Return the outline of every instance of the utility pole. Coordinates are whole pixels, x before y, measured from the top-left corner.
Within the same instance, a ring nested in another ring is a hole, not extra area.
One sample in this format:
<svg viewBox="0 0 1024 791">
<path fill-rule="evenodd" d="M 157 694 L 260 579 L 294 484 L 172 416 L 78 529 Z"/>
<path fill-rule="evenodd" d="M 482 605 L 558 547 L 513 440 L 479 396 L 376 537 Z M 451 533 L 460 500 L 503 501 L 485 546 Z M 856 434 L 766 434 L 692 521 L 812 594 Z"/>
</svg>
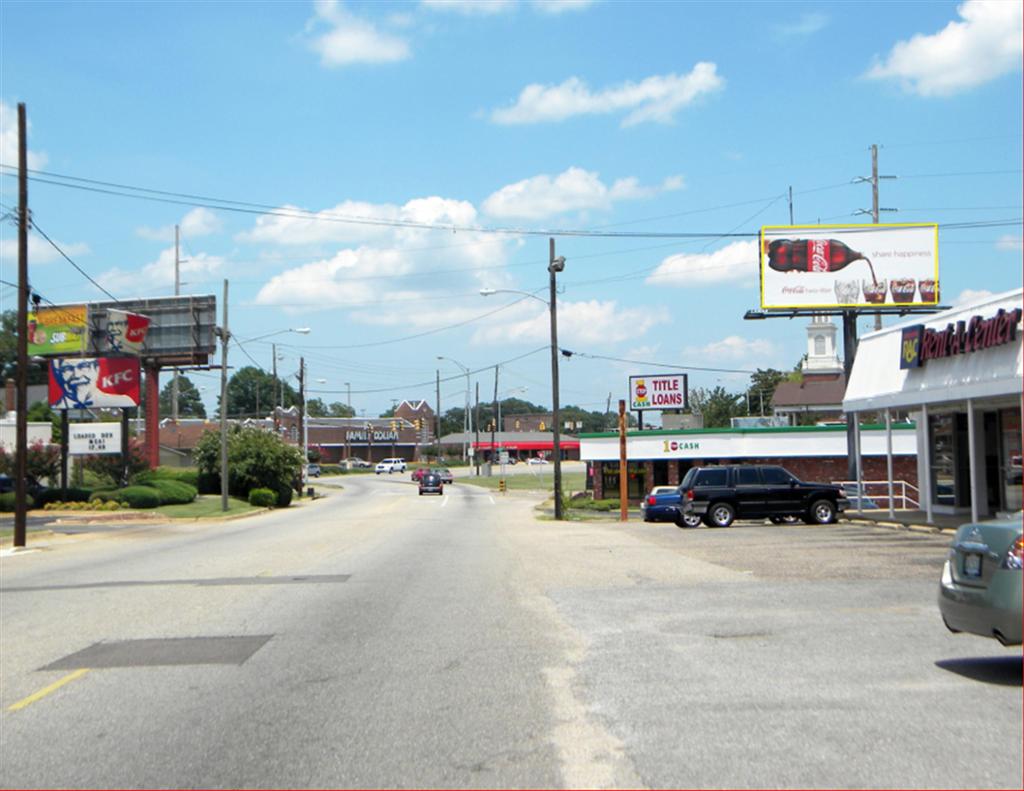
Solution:
<svg viewBox="0 0 1024 791">
<path fill-rule="evenodd" d="M 26 546 L 27 518 L 27 427 L 28 307 L 28 217 L 26 107 L 24 103 L 18 103 L 18 158 L 19 162 L 18 179 L 19 202 L 18 217 L 18 282 L 17 333 L 16 410 L 15 516 L 13 538 L 13 546 L 17 548 Z"/>
<path fill-rule="evenodd" d="M 872 174 L 870 178 L 860 177 L 854 179 L 854 183 L 870 183 L 872 188 L 872 208 L 870 212 L 873 224 L 878 225 L 880 221 L 880 211 L 897 212 L 896 208 L 879 208 L 879 179 L 897 179 L 896 175 L 888 175 L 878 176 L 878 144 L 872 144 L 870 148 L 872 161 Z M 882 328 L 881 313 L 876 313 L 874 327 L 876 331 Z M 867 210 L 858 210 L 855 214 L 869 214 Z"/>
<path fill-rule="evenodd" d="M 789 216 L 790 225 L 794 224 L 793 197 L 793 193 L 792 186 L 789 186 L 788 190 Z"/>
<path fill-rule="evenodd" d="M 480 423 L 479 425 L 480 416 L 479 412 L 480 406 L 480 385 L 478 380 L 476 384 L 475 423 L 475 440 L 474 451 L 475 473 L 477 478 L 480 474 Z"/>
<path fill-rule="evenodd" d="M 437 407 L 436 422 L 437 456 L 439 460 L 441 456 L 441 411 L 440 388 L 440 378 L 439 369 L 436 369 L 436 405 Z"/>
<path fill-rule="evenodd" d="M 299 380 L 299 432 L 301 444 L 302 465 L 302 469 L 300 478 L 303 485 L 306 483 L 306 469 L 308 462 L 306 427 L 306 407 L 304 387 L 305 382 L 304 357 L 300 357 Z"/>
<path fill-rule="evenodd" d="M 628 467 L 627 444 L 627 430 L 626 403 L 624 399 L 619 399 L 618 411 L 619 451 L 619 488 L 620 510 L 620 521 L 628 522 L 628 488 L 627 471 Z"/>
<path fill-rule="evenodd" d="M 223 325 L 220 329 L 222 348 L 221 377 L 220 420 L 221 462 L 220 466 L 222 511 L 227 512 L 228 508 L 228 462 L 227 417 L 228 402 L 227 389 L 227 359 L 230 334 L 228 327 L 228 280 L 225 278 L 223 285 Z"/>
<path fill-rule="evenodd" d="M 496 444 L 495 429 L 497 428 L 498 412 L 498 388 L 499 366 L 495 364 L 494 395 L 492 412 L 491 449 L 489 463 L 490 474 L 493 474 L 493 466 L 495 462 L 496 450 Z"/>
<path fill-rule="evenodd" d="M 171 402 L 171 412 L 172 420 L 177 424 L 179 417 L 179 375 L 178 368 L 174 368 L 172 381 Z M 174 270 L 174 293 L 176 297 L 180 295 L 180 269 L 179 246 L 179 226 L 175 224 Z"/>
<path fill-rule="evenodd" d="M 564 257 L 555 258 L 555 241 L 553 237 L 549 239 L 549 274 L 550 296 L 549 308 L 550 314 L 552 385 L 553 416 L 552 416 L 554 467 L 554 520 L 561 520 L 563 516 L 561 478 L 560 426 L 559 397 L 559 382 L 557 328 L 556 289 L 556 274 L 564 270 L 565 262 Z"/>
<path fill-rule="evenodd" d="M 347 405 L 352 409 L 351 390 L 351 382 L 344 382 L 347 390 Z M 352 408 L 353 416 L 355 416 L 355 412 Z"/>
</svg>

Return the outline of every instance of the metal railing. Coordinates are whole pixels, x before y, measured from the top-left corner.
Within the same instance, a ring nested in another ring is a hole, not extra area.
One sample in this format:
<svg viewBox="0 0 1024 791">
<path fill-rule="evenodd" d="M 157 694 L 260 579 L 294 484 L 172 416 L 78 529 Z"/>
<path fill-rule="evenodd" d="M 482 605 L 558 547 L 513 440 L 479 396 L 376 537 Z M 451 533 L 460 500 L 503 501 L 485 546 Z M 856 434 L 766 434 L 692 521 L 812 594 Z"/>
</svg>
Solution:
<svg viewBox="0 0 1024 791">
<path fill-rule="evenodd" d="M 876 510 L 887 510 L 889 506 L 889 481 L 861 481 L 862 491 L 858 489 L 858 481 L 833 481 L 834 484 L 844 487 L 852 509 L 857 511 Z M 892 482 L 893 492 L 893 509 L 898 510 L 920 510 L 920 494 L 919 489 L 906 481 L 901 480 Z"/>
</svg>

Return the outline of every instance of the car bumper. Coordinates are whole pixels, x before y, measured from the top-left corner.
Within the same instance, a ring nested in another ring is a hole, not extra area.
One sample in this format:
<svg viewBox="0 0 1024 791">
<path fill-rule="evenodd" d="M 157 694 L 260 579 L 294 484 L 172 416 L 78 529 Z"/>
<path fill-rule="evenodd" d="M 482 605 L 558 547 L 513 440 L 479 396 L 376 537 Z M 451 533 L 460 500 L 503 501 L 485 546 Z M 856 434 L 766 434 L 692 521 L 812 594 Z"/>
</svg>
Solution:
<svg viewBox="0 0 1024 791">
<path fill-rule="evenodd" d="M 959 585 L 952 578 L 947 561 L 943 568 L 939 589 L 938 604 L 944 621 L 949 629 L 989 637 L 995 637 L 1006 645 L 1019 645 L 1022 641 L 1022 582 L 1020 570 L 1002 569 L 995 571 L 986 588 Z"/>
<path fill-rule="evenodd" d="M 837 511 L 842 512 L 849 509 L 850 505 L 850 499 L 846 498 L 838 498 L 836 502 L 837 502 Z M 866 500 L 868 498 L 862 498 Z"/>
<path fill-rule="evenodd" d="M 439 494 L 443 493 L 443 487 L 437 487 L 421 486 L 419 490 L 421 494 L 426 493 L 434 493 Z"/>
<path fill-rule="evenodd" d="M 688 501 L 682 506 L 683 513 L 701 516 L 705 515 L 707 512 L 709 503 L 705 502 L 700 502 Z"/>
</svg>

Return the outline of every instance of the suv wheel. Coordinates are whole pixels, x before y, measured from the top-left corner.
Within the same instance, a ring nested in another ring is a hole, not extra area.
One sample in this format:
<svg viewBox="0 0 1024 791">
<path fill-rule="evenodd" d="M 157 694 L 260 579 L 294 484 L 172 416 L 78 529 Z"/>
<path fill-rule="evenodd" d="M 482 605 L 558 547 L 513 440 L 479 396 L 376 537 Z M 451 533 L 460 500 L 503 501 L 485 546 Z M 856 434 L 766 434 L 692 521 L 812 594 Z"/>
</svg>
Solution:
<svg viewBox="0 0 1024 791">
<path fill-rule="evenodd" d="M 680 514 L 675 521 L 678 526 L 691 528 L 698 527 L 702 521 L 700 515 L 690 513 Z"/>
<path fill-rule="evenodd" d="M 708 511 L 708 515 L 713 526 L 718 527 L 729 527 L 733 522 L 735 518 L 735 509 L 728 503 L 724 502 L 720 502 L 712 505 Z"/>
<path fill-rule="evenodd" d="M 814 502 L 810 509 L 810 518 L 814 524 L 828 524 L 835 521 L 836 511 L 835 505 L 829 500 L 823 499 Z"/>
</svg>

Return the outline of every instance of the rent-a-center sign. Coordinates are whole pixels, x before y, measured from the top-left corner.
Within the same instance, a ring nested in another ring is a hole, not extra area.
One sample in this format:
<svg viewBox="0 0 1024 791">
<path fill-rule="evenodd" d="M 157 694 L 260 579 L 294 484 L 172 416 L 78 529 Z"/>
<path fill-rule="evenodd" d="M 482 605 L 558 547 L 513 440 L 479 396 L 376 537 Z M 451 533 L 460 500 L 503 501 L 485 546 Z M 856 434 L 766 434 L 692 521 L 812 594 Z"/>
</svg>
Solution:
<svg viewBox="0 0 1024 791">
<path fill-rule="evenodd" d="M 1017 327 L 1022 317 L 1022 309 L 1016 308 L 1009 311 L 999 309 L 995 316 L 987 318 L 977 315 L 968 320 L 948 324 L 944 330 L 916 324 L 902 329 L 900 352 L 900 369 L 910 369 L 922 367 L 928 360 L 946 358 L 980 351 L 1015 341 L 1017 336 Z"/>
<path fill-rule="evenodd" d="M 688 409 L 688 379 L 686 374 L 661 374 L 657 375 L 629 376 L 630 411 L 667 410 L 681 410 Z"/>
</svg>

